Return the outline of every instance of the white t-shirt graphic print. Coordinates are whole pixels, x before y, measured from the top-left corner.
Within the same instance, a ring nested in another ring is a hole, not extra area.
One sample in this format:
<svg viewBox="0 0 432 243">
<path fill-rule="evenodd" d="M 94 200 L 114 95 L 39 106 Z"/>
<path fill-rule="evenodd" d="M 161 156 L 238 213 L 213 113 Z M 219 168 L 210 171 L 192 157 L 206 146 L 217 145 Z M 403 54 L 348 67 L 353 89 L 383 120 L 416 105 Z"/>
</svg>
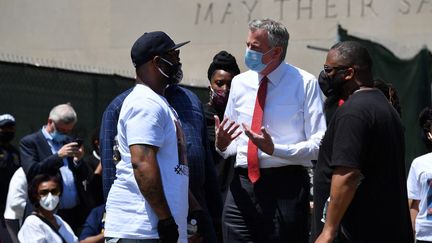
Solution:
<svg viewBox="0 0 432 243">
<path fill-rule="evenodd" d="M 421 240 L 428 241 L 432 241 L 432 153 L 429 153 L 416 158 L 413 162 L 412 162 L 407 181 L 407 191 L 409 199 L 420 200 L 419 209 L 418 216 L 417 214 L 415 229 L 416 227 L 416 239 Z"/>
</svg>

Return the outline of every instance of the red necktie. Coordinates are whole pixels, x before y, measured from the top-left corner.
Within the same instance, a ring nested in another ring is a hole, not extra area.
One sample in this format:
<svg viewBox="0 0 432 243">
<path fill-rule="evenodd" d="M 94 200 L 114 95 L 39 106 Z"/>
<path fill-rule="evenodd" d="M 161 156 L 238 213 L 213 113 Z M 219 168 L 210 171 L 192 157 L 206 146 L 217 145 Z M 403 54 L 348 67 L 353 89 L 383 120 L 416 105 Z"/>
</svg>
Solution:
<svg viewBox="0 0 432 243">
<path fill-rule="evenodd" d="M 264 76 L 259 87 L 257 94 L 254 111 L 252 119 L 251 130 L 256 133 L 260 133 L 260 130 L 262 126 L 263 115 L 263 111 L 266 99 L 268 78 Z M 248 142 L 247 158 L 248 164 L 248 176 L 252 183 L 255 183 L 259 179 L 260 175 L 260 170 L 258 158 L 258 149 L 256 145 L 250 140 Z"/>
</svg>

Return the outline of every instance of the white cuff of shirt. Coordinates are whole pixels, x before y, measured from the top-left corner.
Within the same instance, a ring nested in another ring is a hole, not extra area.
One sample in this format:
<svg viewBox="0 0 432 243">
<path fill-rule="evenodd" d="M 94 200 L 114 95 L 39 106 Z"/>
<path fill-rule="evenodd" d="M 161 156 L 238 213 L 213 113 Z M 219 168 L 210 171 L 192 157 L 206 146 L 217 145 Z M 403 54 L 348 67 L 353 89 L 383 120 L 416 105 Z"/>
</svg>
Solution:
<svg viewBox="0 0 432 243">
<path fill-rule="evenodd" d="M 274 151 L 272 155 L 273 156 L 279 157 L 281 158 L 285 158 L 290 155 L 294 153 L 296 150 L 296 148 L 294 146 L 278 144 L 274 144 Z"/>
<path fill-rule="evenodd" d="M 232 146 L 228 146 L 224 151 L 222 151 L 216 146 L 215 145 L 215 150 L 225 159 L 226 159 L 233 154 L 230 150 L 230 147 Z"/>
</svg>

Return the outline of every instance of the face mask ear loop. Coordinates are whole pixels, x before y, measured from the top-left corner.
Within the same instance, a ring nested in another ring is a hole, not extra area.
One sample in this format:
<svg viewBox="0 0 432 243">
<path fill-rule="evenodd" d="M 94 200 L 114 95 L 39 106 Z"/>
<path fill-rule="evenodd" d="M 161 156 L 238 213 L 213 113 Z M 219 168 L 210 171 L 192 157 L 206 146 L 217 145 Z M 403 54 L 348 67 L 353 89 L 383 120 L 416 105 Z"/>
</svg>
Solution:
<svg viewBox="0 0 432 243">
<path fill-rule="evenodd" d="M 164 61 L 170 65 L 171 66 L 175 65 L 162 57 L 159 58 Z"/>
<path fill-rule="evenodd" d="M 267 54 L 275 48 L 276 47 L 272 47 L 271 49 L 264 53 L 263 52 L 263 56 Z"/>
<path fill-rule="evenodd" d="M 428 140 L 432 142 L 432 133 L 431 132 L 427 132 L 427 135 L 426 136 Z"/>
<path fill-rule="evenodd" d="M 166 73 L 161 70 L 162 69 L 158 67 L 159 72 L 164 76 L 167 78 L 169 78 L 169 77 Z"/>
<path fill-rule="evenodd" d="M 394 105 L 395 101 L 394 96 L 393 98 L 394 94 L 394 91 L 392 87 L 389 87 L 388 93 L 389 95 L 389 100 L 392 105 Z"/>
<path fill-rule="evenodd" d="M 159 66 L 157 67 L 160 73 L 167 78 L 169 78 L 169 77 Z M 167 63 L 171 66 L 173 66 L 173 64 L 167 60 L 161 57 L 159 57 L 161 60 Z"/>
</svg>

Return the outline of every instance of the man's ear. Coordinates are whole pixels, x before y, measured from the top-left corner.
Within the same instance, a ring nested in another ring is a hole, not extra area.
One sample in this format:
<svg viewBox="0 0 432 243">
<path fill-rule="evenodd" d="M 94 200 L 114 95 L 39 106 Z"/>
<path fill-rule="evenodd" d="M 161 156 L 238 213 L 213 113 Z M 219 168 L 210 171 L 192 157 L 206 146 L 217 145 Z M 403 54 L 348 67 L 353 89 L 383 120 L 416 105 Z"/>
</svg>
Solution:
<svg viewBox="0 0 432 243">
<path fill-rule="evenodd" d="M 355 69 L 351 67 L 350 66 L 347 70 L 346 68 L 345 77 L 344 79 L 346 80 L 353 79 L 355 74 Z"/>
<path fill-rule="evenodd" d="M 155 56 L 152 58 L 152 61 L 155 65 L 156 67 L 157 65 L 160 61 L 160 57 L 159 56 Z"/>
<path fill-rule="evenodd" d="M 55 122 L 50 118 L 48 118 L 47 122 L 50 126 L 51 125 Z"/>
<path fill-rule="evenodd" d="M 275 47 L 274 50 L 274 54 L 272 55 L 277 56 L 280 58 L 280 57 L 282 54 L 282 49 L 283 51 L 282 47 Z"/>
</svg>

